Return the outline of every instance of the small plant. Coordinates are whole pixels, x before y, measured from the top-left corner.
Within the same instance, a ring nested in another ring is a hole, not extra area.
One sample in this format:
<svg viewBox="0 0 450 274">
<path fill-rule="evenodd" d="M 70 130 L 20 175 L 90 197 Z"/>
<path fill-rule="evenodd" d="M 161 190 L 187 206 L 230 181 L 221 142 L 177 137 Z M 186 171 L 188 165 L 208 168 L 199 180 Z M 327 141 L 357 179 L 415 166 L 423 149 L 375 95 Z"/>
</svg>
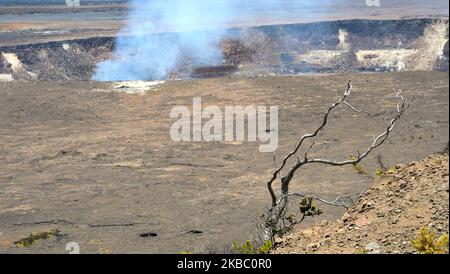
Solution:
<svg viewBox="0 0 450 274">
<path fill-rule="evenodd" d="M 396 167 L 391 167 L 387 169 L 379 168 L 377 168 L 375 172 L 375 176 L 378 177 L 384 176 L 387 175 L 392 175 L 396 173 L 397 171 Z"/>
<path fill-rule="evenodd" d="M 397 171 L 398 170 L 394 167 L 389 168 L 385 173 L 388 175 L 391 175 L 396 173 Z"/>
<path fill-rule="evenodd" d="M 280 217 L 280 223 L 279 225 L 275 224 L 270 220 L 266 220 L 266 224 L 270 227 L 272 228 L 272 234 L 278 236 L 278 237 L 282 237 L 287 234 L 291 233 L 293 231 L 294 227 L 298 222 L 296 219 L 294 214 L 289 214 L 291 215 Z"/>
<path fill-rule="evenodd" d="M 188 251 L 183 251 L 178 254 L 183 255 L 194 254 L 192 252 Z"/>
<path fill-rule="evenodd" d="M 295 225 L 300 223 L 307 217 L 312 217 L 321 215 L 323 212 L 318 208 L 314 202 L 314 197 L 303 197 L 299 203 L 299 210 L 302 216 L 300 220 L 297 221 L 296 214 L 290 214 L 286 215 L 286 211 L 281 213 L 278 218 L 278 222 L 274 222 L 272 215 L 263 215 L 265 222 L 265 228 L 269 227 L 271 230 L 271 236 L 273 241 L 275 235 L 281 238 L 293 231 Z"/>
<path fill-rule="evenodd" d="M 363 248 L 358 249 L 355 253 L 356 254 L 363 255 L 367 255 L 368 253 L 367 249 Z"/>
<path fill-rule="evenodd" d="M 273 244 L 271 240 L 269 240 L 265 241 L 263 245 L 259 247 L 257 247 L 251 240 L 247 240 L 241 245 L 236 242 L 233 242 L 232 247 L 233 251 L 239 254 L 269 254 L 269 253 L 272 248 Z"/>
<path fill-rule="evenodd" d="M 52 230 L 35 234 L 31 234 L 25 238 L 15 242 L 16 247 L 28 247 L 34 244 L 36 241 L 44 239 L 48 239 L 52 237 L 60 237 L 61 235 L 59 230 L 58 229 L 54 229 Z"/>
<path fill-rule="evenodd" d="M 381 168 L 377 168 L 375 172 L 375 175 L 376 177 L 380 177 L 386 174 L 385 172 L 386 171 Z"/>
<path fill-rule="evenodd" d="M 322 214 L 323 212 L 315 205 L 313 197 L 304 197 L 300 202 L 300 211 L 304 216 L 311 217 L 318 216 Z"/>
<path fill-rule="evenodd" d="M 412 246 L 421 254 L 449 254 L 449 235 L 445 234 L 440 237 L 436 240 L 436 234 L 427 227 L 422 227 L 419 232 L 420 236 L 411 242 Z"/>
<path fill-rule="evenodd" d="M 364 168 L 361 164 L 357 163 L 352 163 L 353 167 L 358 174 L 367 175 L 367 174 L 364 169 Z M 352 156 L 354 155 L 350 156 L 350 159 L 353 161 L 355 161 L 359 158 L 356 156 Z"/>
</svg>

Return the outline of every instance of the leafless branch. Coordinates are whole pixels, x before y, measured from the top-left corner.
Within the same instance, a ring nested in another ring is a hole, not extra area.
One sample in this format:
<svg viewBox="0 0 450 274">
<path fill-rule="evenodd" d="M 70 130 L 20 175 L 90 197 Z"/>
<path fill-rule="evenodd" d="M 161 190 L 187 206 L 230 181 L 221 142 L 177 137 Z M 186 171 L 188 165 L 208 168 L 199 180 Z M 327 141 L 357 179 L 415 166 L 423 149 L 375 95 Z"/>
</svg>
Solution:
<svg viewBox="0 0 450 274">
<path fill-rule="evenodd" d="M 315 195 L 310 195 L 302 193 L 290 193 L 288 194 L 283 195 L 277 203 L 278 204 L 282 201 L 280 200 L 286 199 L 290 197 L 297 197 L 304 198 L 308 197 L 328 205 L 340 207 L 344 207 L 342 208 L 348 209 L 348 206 L 345 204 L 343 203 L 339 203 L 337 202 L 343 198 L 347 198 L 351 199 L 351 197 L 347 195 L 343 195 L 336 197 L 334 201 L 329 201 L 319 197 L 313 196 Z"/>
<path fill-rule="evenodd" d="M 271 179 L 267 182 L 267 186 L 272 199 L 272 206 L 276 206 L 276 201 L 277 199 L 272 187 L 273 183 L 279 175 L 280 173 L 286 165 L 289 159 L 297 153 L 303 144 L 306 139 L 312 138 L 316 136 L 324 129 L 327 124 L 329 115 L 333 109 L 334 109 L 345 100 L 351 93 L 352 87 L 352 83 L 350 80 L 348 83 L 347 89 L 342 97 L 336 102 L 329 107 L 323 118 L 322 123 L 313 133 L 304 135 L 302 136 L 294 149 L 284 157 L 280 166 L 276 170 L 273 174 Z"/>
<path fill-rule="evenodd" d="M 312 164 L 322 164 L 334 166 L 357 165 L 373 151 L 382 145 L 390 136 L 397 122 L 409 108 L 415 99 L 406 101 L 402 94 L 401 90 L 395 91 L 397 102 L 395 114 L 390 119 L 386 120 L 387 124 L 383 132 L 373 138 L 372 142 L 362 153 L 358 150 L 356 156 L 348 160 L 336 160 L 316 158 L 309 158 L 309 155 L 315 144 L 319 144 L 315 139 L 306 150 L 303 158 L 298 157 L 298 153 L 303 146 L 306 140 L 314 138 L 325 128 L 329 121 L 330 114 L 341 104 L 358 113 L 363 113 L 372 118 L 377 118 L 377 117 L 362 109 L 357 108 L 346 101 L 351 94 L 353 86 L 351 81 L 349 81 L 346 89 L 339 99 L 328 108 L 323 117 L 322 122 L 313 133 L 302 135 L 294 148 L 281 160 L 281 165 L 277 165 L 275 157 L 273 158 L 276 165 L 276 169 L 267 183 L 268 190 L 271 196 L 272 206 L 269 210 L 271 217 L 270 224 L 277 224 L 281 218 L 285 215 L 289 197 L 311 198 L 329 205 L 347 208 L 347 205 L 339 202 L 344 196 L 337 197 L 334 201 L 330 201 L 317 197 L 300 193 L 289 193 L 289 185 L 297 170 L 305 165 Z M 281 198 L 278 199 L 273 188 L 273 183 L 278 177 L 281 181 Z M 284 177 L 281 172 L 286 168 L 288 161 L 295 155 L 295 162 L 287 171 Z"/>
</svg>

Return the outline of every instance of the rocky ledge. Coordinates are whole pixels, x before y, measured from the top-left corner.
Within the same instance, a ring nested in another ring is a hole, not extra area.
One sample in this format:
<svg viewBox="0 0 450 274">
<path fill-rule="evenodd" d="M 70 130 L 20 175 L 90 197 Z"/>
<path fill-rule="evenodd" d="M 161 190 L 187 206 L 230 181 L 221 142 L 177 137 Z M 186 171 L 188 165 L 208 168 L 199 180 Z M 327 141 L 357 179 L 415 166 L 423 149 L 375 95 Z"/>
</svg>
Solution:
<svg viewBox="0 0 450 274">
<path fill-rule="evenodd" d="M 375 179 L 372 187 L 362 195 L 352 208 L 340 219 L 335 222 L 323 221 L 319 226 L 306 230 L 297 231 L 285 239 L 278 241 L 274 253 L 343 253 L 347 254 L 364 253 L 409 254 L 418 253 L 412 242 L 419 238 L 420 233 L 424 228 L 437 239 L 443 235 L 448 235 L 449 227 L 449 161 L 448 154 L 443 155 L 434 155 L 420 161 L 394 167 Z"/>
</svg>

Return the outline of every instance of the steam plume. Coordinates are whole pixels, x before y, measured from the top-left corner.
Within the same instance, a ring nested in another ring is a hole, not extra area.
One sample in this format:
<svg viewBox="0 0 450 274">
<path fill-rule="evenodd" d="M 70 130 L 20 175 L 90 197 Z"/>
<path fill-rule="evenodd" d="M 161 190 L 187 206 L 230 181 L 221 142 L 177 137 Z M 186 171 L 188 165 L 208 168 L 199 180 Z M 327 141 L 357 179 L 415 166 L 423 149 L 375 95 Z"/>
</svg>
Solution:
<svg viewBox="0 0 450 274">
<path fill-rule="evenodd" d="M 102 81 L 135 80 L 148 80 L 165 79 L 174 68 L 182 62 L 181 57 L 188 58 L 192 66 L 213 65 L 221 62 L 222 53 L 218 45 L 225 32 L 224 27 L 233 14 L 229 0 L 154 0 L 150 1 L 140 0 L 134 0 L 126 27 L 119 33 L 112 59 L 99 64 L 92 79 Z"/>
<path fill-rule="evenodd" d="M 219 65 L 222 60 L 222 51 L 219 45 L 221 40 L 227 33 L 225 29 L 233 25 L 252 25 L 258 22 L 270 20 L 278 22 L 287 17 L 294 18 L 306 18 L 311 11 L 306 8 L 311 5 L 320 7 L 329 2 L 334 4 L 349 0 L 228 0 L 131 0 L 131 10 L 126 25 L 119 34 L 116 43 L 112 58 L 98 65 L 92 78 L 101 81 L 136 80 L 158 80 L 165 79 L 177 68 L 186 64 L 192 67 Z"/>
</svg>

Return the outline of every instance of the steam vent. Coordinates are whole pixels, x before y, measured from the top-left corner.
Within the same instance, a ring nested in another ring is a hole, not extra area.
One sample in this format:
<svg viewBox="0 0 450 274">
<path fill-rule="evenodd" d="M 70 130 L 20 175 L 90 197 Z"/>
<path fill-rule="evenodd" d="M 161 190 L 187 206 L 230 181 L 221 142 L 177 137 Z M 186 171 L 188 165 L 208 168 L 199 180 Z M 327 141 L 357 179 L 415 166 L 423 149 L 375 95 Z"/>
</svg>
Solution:
<svg viewBox="0 0 450 274">
<path fill-rule="evenodd" d="M 140 79 L 131 80 L 153 80 L 201 78 L 228 76 L 295 75 L 305 73 L 377 72 L 433 70 L 448 71 L 448 19 L 409 19 L 407 20 L 349 20 L 303 24 L 276 25 L 228 30 L 220 42 L 221 58 L 215 65 L 209 66 L 193 65 L 190 61 L 192 57 L 189 52 L 184 52 L 185 56 L 180 56 L 180 61 L 164 74 L 160 74 L 155 78 L 151 72 L 138 74 Z M 78 39 L 65 41 L 0 47 L 0 73 L 3 79 L 27 80 L 89 80 L 93 76 L 97 64 L 114 57 L 115 38 L 102 37 L 98 38 Z M 171 36 L 169 32 L 160 34 L 148 34 L 150 40 Z"/>
</svg>

